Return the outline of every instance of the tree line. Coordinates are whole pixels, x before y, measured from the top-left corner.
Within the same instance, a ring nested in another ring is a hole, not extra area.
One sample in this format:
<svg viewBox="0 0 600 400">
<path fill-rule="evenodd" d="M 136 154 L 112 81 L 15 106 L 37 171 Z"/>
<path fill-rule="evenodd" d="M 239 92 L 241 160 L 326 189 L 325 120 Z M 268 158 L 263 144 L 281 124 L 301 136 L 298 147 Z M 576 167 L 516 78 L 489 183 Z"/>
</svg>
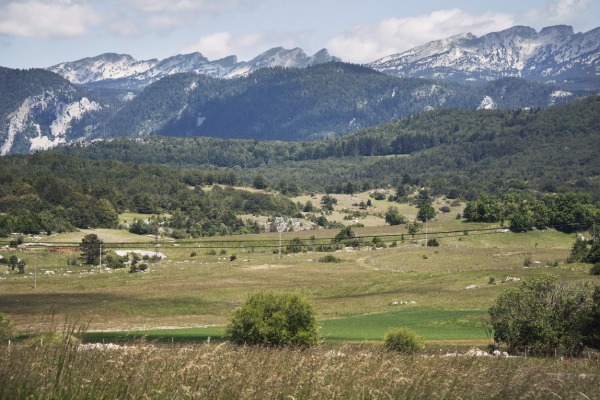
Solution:
<svg viewBox="0 0 600 400">
<path fill-rule="evenodd" d="M 297 206 L 288 199 L 275 194 L 253 193 L 228 187 L 237 183 L 237 177 L 230 171 L 186 171 L 158 165 L 140 165 L 109 161 L 88 160 L 78 157 L 43 153 L 26 156 L 12 156 L 0 158 L 0 236 L 6 236 L 12 232 L 29 233 L 68 231 L 77 228 L 113 228 L 118 226 L 118 214 L 126 211 L 148 214 L 172 213 L 175 217 L 172 228 L 180 230 L 182 235 L 207 235 L 225 233 L 245 232 L 244 228 L 256 229 L 254 224 L 240 220 L 236 214 L 270 214 L 288 216 L 296 211 Z M 212 189 L 206 190 L 204 185 L 212 185 Z"/>
</svg>

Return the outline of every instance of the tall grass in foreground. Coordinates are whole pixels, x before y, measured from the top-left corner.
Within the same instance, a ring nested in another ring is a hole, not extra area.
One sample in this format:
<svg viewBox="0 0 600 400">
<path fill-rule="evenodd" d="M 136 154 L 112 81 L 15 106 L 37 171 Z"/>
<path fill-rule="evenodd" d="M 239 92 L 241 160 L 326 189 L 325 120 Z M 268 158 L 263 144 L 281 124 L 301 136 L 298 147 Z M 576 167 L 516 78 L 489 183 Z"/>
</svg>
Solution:
<svg viewBox="0 0 600 400">
<path fill-rule="evenodd" d="M 138 399 L 142 398 L 163 399 L 263 399 L 286 398 L 303 399 L 326 398 L 351 399 L 380 399 L 399 398 L 422 399 L 459 398 L 465 399 L 498 398 L 600 398 L 600 364 L 597 359 L 575 359 L 566 361 L 559 359 L 468 357 L 464 356 L 450 357 L 429 354 L 407 355 L 383 350 L 379 345 L 323 345 L 308 349 L 241 347 L 229 344 L 209 345 L 155 345 L 143 343 L 116 349 L 83 349 L 72 342 L 66 341 L 58 345 L 23 344 L 0 347 L 0 399 Z"/>
</svg>

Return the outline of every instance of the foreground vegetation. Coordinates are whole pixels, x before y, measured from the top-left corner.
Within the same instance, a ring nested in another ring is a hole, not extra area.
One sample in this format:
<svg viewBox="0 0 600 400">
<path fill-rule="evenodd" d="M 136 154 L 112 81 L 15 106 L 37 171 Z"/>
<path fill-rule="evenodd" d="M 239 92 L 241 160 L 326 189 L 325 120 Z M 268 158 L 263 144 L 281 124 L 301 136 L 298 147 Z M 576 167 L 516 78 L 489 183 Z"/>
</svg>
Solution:
<svg viewBox="0 0 600 400">
<path fill-rule="evenodd" d="M 439 351 L 416 355 L 406 355 L 393 351 L 386 351 L 380 346 L 364 345 L 320 346 L 308 349 L 245 347 L 226 344 L 216 345 L 156 345 L 141 343 L 125 347 L 109 346 L 84 347 L 66 341 L 53 346 L 35 344 L 14 346 L 8 351 L 0 351 L 0 399 L 29 398 L 62 399 L 88 398 L 101 399 L 108 398 L 131 399 L 145 398 L 164 399 L 182 398 L 223 399 L 294 398 L 385 399 L 394 398 L 433 399 L 530 398 L 534 399 L 561 398 L 597 398 L 597 389 L 600 384 L 600 364 L 596 358 L 563 359 L 508 358 L 459 356 Z"/>
</svg>

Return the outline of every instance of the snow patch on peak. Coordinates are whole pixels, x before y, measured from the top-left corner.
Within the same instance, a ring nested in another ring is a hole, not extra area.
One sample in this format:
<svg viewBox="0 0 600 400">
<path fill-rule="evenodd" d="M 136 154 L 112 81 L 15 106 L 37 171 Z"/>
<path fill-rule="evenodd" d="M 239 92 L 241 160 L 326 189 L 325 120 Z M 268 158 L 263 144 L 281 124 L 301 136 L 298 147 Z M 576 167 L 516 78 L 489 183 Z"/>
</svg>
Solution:
<svg viewBox="0 0 600 400">
<path fill-rule="evenodd" d="M 210 61 L 200 53 L 178 55 L 161 60 L 153 59 L 139 62 L 129 55 L 105 54 L 76 61 L 63 63 L 47 68 L 51 71 L 59 74 L 74 83 L 82 84 L 105 81 L 115 83 L 124 88 L 139 89 L 163 77 L 177 73 L 195 73 L 217 78 L 230 78 L 247 75 L 257 69 L 271 67 L 302 68 L 332 61 L 341 61 L 336 57 L 332 57 L 325 48 L 310 57 L 300 48 L 288 49 L 281 47 L 275 47 L 246 62 L 239 62 L 236 56 L 230 56 L 214 61 Z"/>
<path fill-rule="evenodd" d="M 484 98 L 478 107 L 477 110 L 485 109 L 488 110 L 493 110 L 497 109 L 497 105 L 493 99 L 493 98 L 489 96 L 485 96 Z"/>
<path fill-rule="evenodd" d="M 585 33 L 574 34 L 572 26 L 560 25 L 543 28 L 538 34 L 535 29 L 524 26 L 517 26 L 498 32 L 493 32 L 479 37 L 469 34 L 456 35 L 442 40 L 437 40 L 401 53 L 385 57 L 366 65 L 378 71 L 395 76 L 461 80 L 492 80 L 510 76 L 546 81 L 551 77 L 562 77 L 566 78 L 600 76 L 600 56 L 600 27 Z"/>
</svg>

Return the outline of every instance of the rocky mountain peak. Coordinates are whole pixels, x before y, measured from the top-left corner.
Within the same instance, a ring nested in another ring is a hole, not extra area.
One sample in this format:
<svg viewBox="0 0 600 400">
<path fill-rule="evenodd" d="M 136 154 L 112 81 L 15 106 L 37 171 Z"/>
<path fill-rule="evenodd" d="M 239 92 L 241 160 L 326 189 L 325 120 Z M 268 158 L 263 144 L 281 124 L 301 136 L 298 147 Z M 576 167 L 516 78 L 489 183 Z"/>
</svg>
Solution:
<svg viewBox="0 0 600 400">
<path fill-rule="evenodd" d="M 544 28 L 538 33 L 535 29 L 525 26 L 515 26 L 499 32 L 494 32 L 478 37 L 471 34 L 456 35 L 445 39 L 434 41 L 399 54 L 383 58 L 366 65 L 381 72 L 395 76 L 461 80 L 491 80 L 508 76 L 521 77 L 545 82 L 572 80 L 576 82 L 590 78 L 597 79 L 600 75 L 600 28 L 584 33 L 575 34 L 572 26 L 558 25 Z"/>
</svg>

